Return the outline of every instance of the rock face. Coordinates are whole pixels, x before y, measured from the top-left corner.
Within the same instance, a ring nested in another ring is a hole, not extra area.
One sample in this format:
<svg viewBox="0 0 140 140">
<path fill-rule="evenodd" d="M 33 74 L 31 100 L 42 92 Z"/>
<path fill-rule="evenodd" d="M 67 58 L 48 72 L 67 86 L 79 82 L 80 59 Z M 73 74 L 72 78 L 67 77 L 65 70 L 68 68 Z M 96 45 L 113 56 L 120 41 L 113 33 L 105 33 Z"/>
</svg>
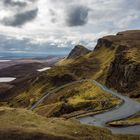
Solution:
<svg viewBox="0 0 140 140">
<path fill-rule="evenodd" d="M 67 59 L 73 59 L 86 54 L 90 52 L 92 52 L 83 46 L 79 45 L 78 45 L 73 48 L 75 49 L 72 49 L 72 50 L 68 56 Z"/>
<path fill-rule="evenodd" d="M 115 49 L 115 56 L 110 65 L 107 74 L 106 81 L 106 85 L 111 88 L 117 89 L 120 93 L 121 92 L 125 93 L 133 97 L 140 97 L 140 92 L 139 94 L 140 86 L 140 42 L 140 30 L 136 30 L 138 31 L 128 31 L 119 33 L 115 36 L 108 36 L 101 39 L 99 39 L 98 43 L 95 49 L 96 50 L 100 49 L 102 47 L 106 47 L 111 49 Z"/>
<path fill-rule="evenodd" d="M 116 54 L 114 61 L 112 61 L 112 62 L 109 69 L 106 81 L 106 85 L 109 85 L 107 86 L 112 87 L 120 91 L 121 92 L 128 92 L 126 93 L 133 91 L 133 89 L 137 88 L 139 86 L 137 85 L 140 79 L 140 63 L 133 61 L 130 59 L 126 59 L 125 56 L 125 52 L 127 48 L 126 48 L 123 46 L 119 46 L 117 50 L 122 49 L 120 48 L 124 47 L 122 51 L 121 52 L 117 51 Z"/>
</svg>

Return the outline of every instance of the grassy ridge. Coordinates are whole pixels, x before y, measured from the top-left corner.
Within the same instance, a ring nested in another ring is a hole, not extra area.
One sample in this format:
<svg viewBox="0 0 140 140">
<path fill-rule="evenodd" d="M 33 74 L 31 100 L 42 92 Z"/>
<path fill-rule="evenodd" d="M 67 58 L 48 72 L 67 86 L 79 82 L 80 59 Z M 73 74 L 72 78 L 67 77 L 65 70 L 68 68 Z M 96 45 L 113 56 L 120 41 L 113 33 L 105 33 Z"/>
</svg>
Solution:
<svg viewBox="0 0 140 140">
<path fill-rule="evenodd" d="M 128 135 L 113 135 L 109 130 L 92 126 L 85 125 L 81 125 L 80 123 L 75 120 L 69 120 L 54 118 L 45 118 L 43 117 L 26 110 L 22 109 L 6 108 L 7 107 L 2 108 L 1 106 L 0 111 L 0 139 L 10 140 L 19 139 L 38 139 L 43 140 L 45 139 L 54 140 L 101 140 L 105 139 L 106 140 L 139 140 L 140 136 Z"/>
<path fill-rule="evenodd" d="M 53 93 L 45 100 L 43 104 L 39 106 L 36 110 L 39 114 L 49 117 L 55 116 L 59 117 L 60 116 L 69 117 L 77 115 L 84 114 L 91 112 L 95 113 L 99 111 L 104 111 L 106 110 L 114 107 L 121 103 L 121 100 L 102 90 L 102 89 L 91 82 L 85 81 L 87 82 L 82 82 L 71 85 L 64 88 L 55 93 Z"/>
</svg>

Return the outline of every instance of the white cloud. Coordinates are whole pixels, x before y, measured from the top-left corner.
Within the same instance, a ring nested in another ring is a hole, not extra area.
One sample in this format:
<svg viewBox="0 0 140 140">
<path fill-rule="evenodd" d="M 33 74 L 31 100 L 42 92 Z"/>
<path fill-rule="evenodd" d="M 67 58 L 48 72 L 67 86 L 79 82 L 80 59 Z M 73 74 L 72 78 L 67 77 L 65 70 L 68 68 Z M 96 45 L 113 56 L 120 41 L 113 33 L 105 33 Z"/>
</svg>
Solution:
<svg viewBox="0 0 140 140">
<path fill-rule="evenodd" d="M 47 42 L 53 46 L 57 44 L 57 46 L 61 47 L 70 46 L 69 44 L 74 45 L 78 43 L 84 42 L 88 46 L 93 47 L 97 39 L 105 35 L 115 33 L 121 30 L 132 29 L 136 28 L 135 23 L 136 20 L 140 22 L 140 1 L 138 0 L 132 1 L 134 0 L 85 0 L 52 0 L 26 0 L 28 1 L 22 0 L 17 0 L 13 2 L 20 2 L 18 3 L 14 3 L 6 7 L 1 0 L 0 5 L 0 26 L 1 34 L 6 36 L 10 36 L 20 39 L 29 38 L 31 43 L 36 44 L 42 44 Z M 5 18 L 14 16 L 19 14 L 19 8 L 23 14 L 23 12 L 38 8 L 38 11 L 36 17 L 34 17 L 34 20 L 29 20 L 27 19 L 21 27 L 11 25 L 7 26 L 3 25 L 1 21 Z M 21 3 L 26 3 L 26 5 L 20 4 Z M 13 0 L 7 0 L 12 2 Z"/>
</svg>

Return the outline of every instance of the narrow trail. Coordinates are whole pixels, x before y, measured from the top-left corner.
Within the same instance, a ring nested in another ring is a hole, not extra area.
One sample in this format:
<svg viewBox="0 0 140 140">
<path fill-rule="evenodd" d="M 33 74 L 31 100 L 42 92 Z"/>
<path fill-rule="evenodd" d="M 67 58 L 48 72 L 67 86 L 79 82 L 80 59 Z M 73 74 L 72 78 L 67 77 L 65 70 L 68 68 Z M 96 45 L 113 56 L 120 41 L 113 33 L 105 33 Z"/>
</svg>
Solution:
<svg viewBox="0 0 140 140">
<path fill-rule="evenodd" d="M 106 125 L 106 123 L 111 121 L 116 120 L 122 119 L 130 116 L 140 111 L 140 103 L 139 103 L 134 100 L 129 98 L 130 97 L 124 96 L 122 95 L 109 89 L 105 86 L 94 80 L 86 79 L 78 81 L 76 81 L 72 82 L 55 89 L 50 92 L 45 94 L 39 101 L 32 106 L 29 110 L 33 110 L 39 106 L 39 105 L 43 103 L 43 102 L 49 95 L 58 91 L 59 90 L 71 85 L 85 81 L 90 81 L 92 82 L 103 90 L 123 100 L 124 101 L 122 105 L 115 108 L 109 111 L 105 112 L 95 115 L 91 116 L 87 116 L 78 118 L 81 123 L 84 124 L 92 125 L 106 128 L 110 129 L 113 133 L 132 134 L 140 134 L 140 125 L 131 126 L 127 127 L 111 127 Z"/>
</svg>

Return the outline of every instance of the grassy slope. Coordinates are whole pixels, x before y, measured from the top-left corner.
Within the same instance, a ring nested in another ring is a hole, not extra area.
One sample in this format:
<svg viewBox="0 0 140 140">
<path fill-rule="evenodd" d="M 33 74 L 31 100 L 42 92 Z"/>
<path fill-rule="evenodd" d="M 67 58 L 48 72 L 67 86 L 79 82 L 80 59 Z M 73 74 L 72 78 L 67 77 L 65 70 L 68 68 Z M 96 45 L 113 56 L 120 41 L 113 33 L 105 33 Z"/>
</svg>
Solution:
<svg viewBox="0 0 140 140">
<path fill-rule="evenodd" d="M 136 125 L 140 125 L 140 112 L 138 112 L 138 113 L 133 116 L 132 116 L 128 118 L 116 121 L 110 122 L 109 125 L 114 126 L 127 126 Z"/>
<path fill-rule="evenodd" d="M 36 113 L 37 112 L 40 114 L 48 117 L 53 116 L 59 116 L 70 117 L 79 115 L 83 114 L 92 113 L 96 113 L 101 112 L 116 106 L 117 105 L 121 103 L 121 100 L 111 95 L 104 91 L 100 88 L 93 84 L 92 82 L 86 81 L 87 82 L 82 82 L 71 85 L 60 90 L 55 93 L 51 94 L 44 102 L 41 106 L 36 109 Z"/>
<path fill-rule="evenodd" d="M 16 95 L 18 96 L 15 96 L 6 102 L 7 106 L 14 107 L 21 107 L 25 108 L 30 106 L 40 98 L 45 89 L 49 87 L 49 83 L 47 82 L 44 84 L 45 81 L 44 80 L 40 80 L 40 79 L 34 83 L 32 83 L 29 87 L 25 88 L 25 90 L 18 91 L 20 92 Z"/>
<path fill-rule="evenodd" d="M 11 107 L 16 107 L 27 108 L 34 104 L 37 101 L 47 92 L 48 92 L 53 89 L 70 82 L 76 79 L 65 67 L 55 67 L 45 72 L 41 73 L 36 79 L 38 80 L 34 81 L 36 82 L 30 83 L 29 89 L 28 87 L 24 90 L 18 93 L 17 96 L 14 97 L 6 102 L 2 103 L 2 102 L 0 103 Z"/>
<path fill-rule="evenodd" d="M 91 57 L 96 58 L 100 61 L 100 70 L 92 76 L 92 78 L 97 80 L 104 84 L 105 82 L 108 69 L 110 66 L 110 64 L 113 60 L 115 56 L 115 52 L 116 48 L 112 49 L 104 47 L 101 48 L 97 50 L 96 50 L 88 55 L 87 56 L 87 57 Z"/>
<path fill-rule="evenodd" d="M 81 72 L 78 76 L 81 77 L 83 77 L 97 79 L 101 82 L 104 83 L 105 81 L 108 68 L 110 65 L 110 64 L 114 58 L 114 56 L 116 48 L 113 49 L 107 48 L 104 46 L 101 47 L 101 48 L 89 53 L 82 57 L 77 58 L 76 60 L 70 59 L 64 59 L 57 63 L 57 66 L 63 67 L 62 66 L 68 67 L 74 74 L 76 74 L 78 73 L 78 69 L 74 69 L 74 67 L 79 67 L 79 68 Z M 86 66 L 87 70 L 86 72 L 85 68 Z M 73 70 L 72 68 L 73 66 Z"/>
<path fill-rule="evenodd" d="M 133 61 L 133 63 L 140 64 L 140 54 L 139 56 L 140 52 L 140 49 L 136 47 L 134 48 L 128 49 L 128 51 L 126 53 L 125 58 L 127 59 L 131 59 L 129 60 Z M 132 91 L 128 94 L 130 94 L 130 97 L 138 99 L 136 100 L 140 102 L 140 93 L 139 95 L 140 87 L 140 81 L 137 82 L 137 87 Z"/>
<path fill-rule="evenodd" d="M 139 49 L 135 47 L 136 48 L 132 48 L 128 50 L 126 54 L 126 58 L 130 59 L 136 62 L 140 62 L 140 57 L 139 52 L 140 54 L 140 49 Z"/>
<path fill-rule="evenodd" d="M 104 140 L 102 139 L 109 140 L 135 140 L 139 140 L 140 136 L 126 135 L 128 136 L 122 135 L 112 135 L 111 132 L 106 129 L 85 125 L 82 125 L 78 122 L 74 120 L 68 120 L 53 118 L 45 118 L 31 112 L 27 111 L 23 109 L 5 108 L 7 107 L 2 108 L 1 106 L 0 111 L 0 139 L 10 140 L 19 139 L 38 139 L 61 140 L 94 140 Z"/>
</svg>

